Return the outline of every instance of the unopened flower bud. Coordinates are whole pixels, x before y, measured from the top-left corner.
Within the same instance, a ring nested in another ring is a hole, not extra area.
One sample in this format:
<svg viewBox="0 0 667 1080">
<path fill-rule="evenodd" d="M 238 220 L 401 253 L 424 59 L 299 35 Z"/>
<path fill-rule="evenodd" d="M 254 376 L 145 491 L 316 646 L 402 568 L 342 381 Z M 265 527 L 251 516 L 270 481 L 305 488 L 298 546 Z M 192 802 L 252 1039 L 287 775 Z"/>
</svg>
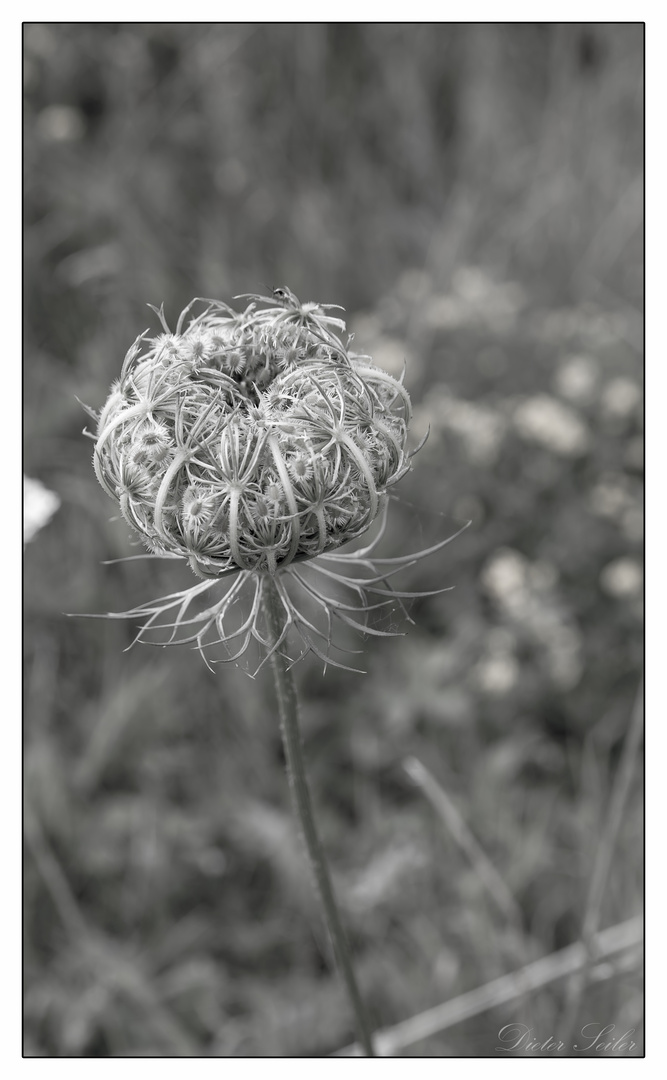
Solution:
<svg viewBox="0 0 667 1080">
<path fill-rule="evenodd" d="M 367 359 L 348 353 L 337 333 L 344 325 L 316 305 L 290 303 L 261 309 L 253 302 L 241 315 L 213 302 L 185 328 L 137 341 L 100 417 L 95 454 L 97 475 L 108 494 L 120 500 L 125 517 L 154 551 L 156 540 L 163 551 L 186 557 L 197 573 L 208 578 L 235 568 L 275 572 L 297 560 L 312 558 L 365 532 L 379 512 L 381 494 L 407 470 L 406 440 L 411 403 L 402 385 Z M 216 509 L 202 517 L 204 507 Z"/>
<path fill-rule="evenodd" d="M 181 315 L 173 334 L 158 310 L 164 332 L 155 338 L 142 334 L 127 352 L 120 376 L 98 418 L 94 462 L 97 478 L 154 557 L 184 559 L 204 582 L 116 616 L 145 619 L 136 639 L 151 642 L 153 630 L 172 630 L 164 644 L 194 641 L 202 653 L 211 645 L 223 646 L 226 660 L 239 660 L 254 642 L 265 660 L 273 651 L 290 649 L 295 638 L 300 656 L 311 650 L 327 663 L 348 667 L 334 658 L 333 622 L 378 635 L 394 634 L 368 626 L 368 612 L 399 604 L 413 593 L 399 593 L 387 579 L 448 542 L 402 557 L 378 560 L 373 553 L 382 531 L 359 551 L 338 552 L 338 548 L 363 534 L 386 507 L 385 493 L 410 468 L 407 435 L 412 406 L 404 385 L 363 357 L 349 351 L 342 339 L 346 324 L 328 312 L 332 305 L 301 304 L 287 288 L 275 290 L 272 298 L 253 296 L 242 313 L 216 301 L 193 301 Z M 279 638 L 270 645 L 261 613 L 269 576 L 281 600 L 283 625 Z M 197 302 L 205 306 L 199 315 L 192 314 Z"/>
</svg>

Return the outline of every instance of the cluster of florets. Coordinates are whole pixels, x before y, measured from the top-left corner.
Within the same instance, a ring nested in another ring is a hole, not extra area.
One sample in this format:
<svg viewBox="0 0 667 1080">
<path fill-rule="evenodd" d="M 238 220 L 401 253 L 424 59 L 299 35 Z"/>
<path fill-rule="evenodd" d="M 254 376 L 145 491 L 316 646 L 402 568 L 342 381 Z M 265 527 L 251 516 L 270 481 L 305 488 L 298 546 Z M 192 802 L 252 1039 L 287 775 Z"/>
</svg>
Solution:
<svg viewBox="0 0 667 1080">
<path fill-rule="evenodd" d="M 280 289 L 271 298 L 255 297 L 241 314 L 217 301 L 192 301 L 171 333 L 160 310 L 164 333 L 156 337 L 140 336 L 127 354 L 120 376 L 99 416 L 94 461 L 97 476 L 105 491 L 119 502 L 123 516 L 154 554 L 184 556 L 198 575 L 211 579 L 235 569 L 274 572 L 299 560 L 312 559 L 362 534 L 377 516 L 382 494 L 410 467 L 406 444 L 411 401 L 401 383 L 343 344 L 344 322 L 327 313 L 329 305 L 302 304 L 287 290 Z M 204 303 L 202 314 L 191 316 L 195 303 Z"/>
</svg>

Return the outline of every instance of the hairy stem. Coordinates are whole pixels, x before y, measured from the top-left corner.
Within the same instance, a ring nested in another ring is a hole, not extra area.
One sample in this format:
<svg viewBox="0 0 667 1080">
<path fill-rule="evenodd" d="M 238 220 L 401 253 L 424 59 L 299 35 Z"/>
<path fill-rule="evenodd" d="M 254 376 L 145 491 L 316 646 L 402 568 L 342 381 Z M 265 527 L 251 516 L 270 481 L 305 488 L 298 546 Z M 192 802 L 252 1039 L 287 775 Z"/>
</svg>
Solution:
<svg viewBox="0 0 667 1080">
<path fill-rule="evenodd" d="M 286 660 L 277 649 L 271 655 L 271 664 L 278 703 L 281 731 L 287 765 L 290 791 L 294 811 L 300 824 L 324 913 L 325 920 L 333 945 L 335 956 L 345 984 L 355 1018 L 359 1040 L 367 1056 L 374 1056 L 369 1023 L 354 973 L 350 951 L 336 901 L 323 848 L 316 827 L 312 804 L 307 783 L 298 716 L 298 702 L 294 678 Z M 271 645 L 276 644 L 281 632 L 281 600 L 272 577 L 267 574 L 263 591 L 264 607 Z"/>
</svg>

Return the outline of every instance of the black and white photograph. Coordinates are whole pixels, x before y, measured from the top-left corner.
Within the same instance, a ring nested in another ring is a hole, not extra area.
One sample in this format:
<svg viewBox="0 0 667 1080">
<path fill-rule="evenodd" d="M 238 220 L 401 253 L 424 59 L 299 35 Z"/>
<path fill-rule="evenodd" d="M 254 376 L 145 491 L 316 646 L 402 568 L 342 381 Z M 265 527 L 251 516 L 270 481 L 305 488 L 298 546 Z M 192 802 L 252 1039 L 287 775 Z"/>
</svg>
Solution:
<svg viewBox="0 0 667 1080">
<path fill-rule="evenodd" d="M 23 659 L 22 1058 L 231 1059 L 623 1059 L 644 1057 L 644 455 L 645 26 L 644 22 L 392 22 L 287 21 L 278 7 L 273 21 L 151 21 L 24 21 L 21 29 L 23 257 Z"/>
</svg>

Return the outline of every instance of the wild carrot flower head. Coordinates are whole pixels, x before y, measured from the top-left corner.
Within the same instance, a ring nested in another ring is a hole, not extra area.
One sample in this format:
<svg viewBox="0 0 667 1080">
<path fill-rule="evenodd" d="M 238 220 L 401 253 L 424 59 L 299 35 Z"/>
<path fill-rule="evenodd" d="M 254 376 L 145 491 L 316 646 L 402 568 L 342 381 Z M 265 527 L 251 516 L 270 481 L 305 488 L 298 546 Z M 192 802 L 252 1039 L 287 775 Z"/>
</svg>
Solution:
<svg viewBox="0 0 667 1080">
<path fill-rule="evenodd" d="M 397 595 L 369 556 L 373 547 L 347 556 L 336 549 L 367 531 L 382 509 L 386 493 L 410 468 L 407 439 L 411 402 L 403 384 L 343 344 L 344 322 L 329 313 L 333 305 L 301 304 L 288 289 L 276 289 L 272 297 L 251 296 L 249 305 L 239 313 L 219 301 L 195 300 L 182 313 L 172 334 L 160 309 L 163 333 L 155 337 L 140 334 L 126 355 L 119 378 L 97 420 L 94 466 L 99 482 L 152 554 L 185 559 L 203 584 L 127 613 L 149 618 L 139 635 L 143 640 L 167 611 L 175 611 L 170 643 L 186 625 L 194 631 L 186 639 L 199 645 L 234 643 L 226 659 L 237 659 L 252 639 L 265 646 L 260 617 L 263 577 L 274 576 L 286 615 L 281 643 L 295 629 L 303 646 L 335 663 L 330 654 L 332 617 L 368 630 L 352 616 L 393 601 Z M 242 590 L 250 594 L 249 615 L 230 626 L 231 610 Z M 224 579 L 221 599 L 193 615 L 204 593 Z M 304 614 L 292 595 L 294 586 L 320 617 L 319 625 Z M 324 579 L 324 588 L 312 583 L 306 571 L 314 567 Z M 352 604 L 329 594 L 341 586 L 351 594 Z"/>
</svg>

